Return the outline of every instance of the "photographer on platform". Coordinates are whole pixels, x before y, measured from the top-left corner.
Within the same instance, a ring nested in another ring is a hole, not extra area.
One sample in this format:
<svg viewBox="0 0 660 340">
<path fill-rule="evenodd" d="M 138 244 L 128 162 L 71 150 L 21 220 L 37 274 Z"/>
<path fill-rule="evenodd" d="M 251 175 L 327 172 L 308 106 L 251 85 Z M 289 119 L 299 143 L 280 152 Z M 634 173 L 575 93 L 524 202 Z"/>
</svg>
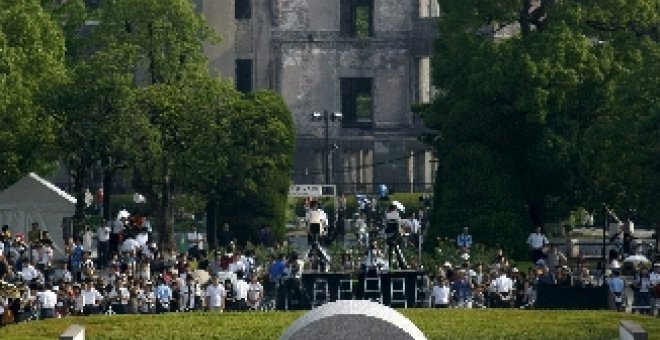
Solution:
<svg viewBox="0 0 660 340">
<path fill-rule="evenodd" d="M 388 263 L 390 268 L 393 268 L 393 253 L 395 253 L 398 261 L 399 269 L 407 269 L 407 265 L 400 248 L 402 241 L 403 229 L 402 231 L 401 219 L 396 205 L 390 205 L 385 215 L 385 233 L 387 238 L 388 254 Z"/>
</svg>

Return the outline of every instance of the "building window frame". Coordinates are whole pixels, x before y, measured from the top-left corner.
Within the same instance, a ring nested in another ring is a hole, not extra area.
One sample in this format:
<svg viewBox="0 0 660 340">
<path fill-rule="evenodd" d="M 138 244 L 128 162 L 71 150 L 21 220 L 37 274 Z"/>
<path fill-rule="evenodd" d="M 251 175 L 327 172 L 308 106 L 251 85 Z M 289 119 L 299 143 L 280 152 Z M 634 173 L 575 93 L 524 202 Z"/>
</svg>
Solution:
<svg viewBox="0 0 660 340">
<path fill-rule="evenodd" d="M 341 107 L 343 116 L 342 123 L 342 128 L 354 128 L 369 129 L 373 128 L 374 118 L 374 78 L 370 77 L 342 77 L 340 80 L 340 89 Z"/>
</svg>

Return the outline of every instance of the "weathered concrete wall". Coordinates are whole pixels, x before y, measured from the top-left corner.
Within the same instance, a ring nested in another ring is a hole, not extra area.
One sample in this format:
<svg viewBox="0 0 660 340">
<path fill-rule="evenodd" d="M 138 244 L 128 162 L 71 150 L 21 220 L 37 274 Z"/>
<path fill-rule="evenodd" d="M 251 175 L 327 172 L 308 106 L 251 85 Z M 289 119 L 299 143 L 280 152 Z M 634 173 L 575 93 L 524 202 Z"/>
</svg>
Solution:
<svg viewBox="0 0 660 340">
<path fill-rule="evenodd" d="M 247 20 L 235 20 L 235 0 L 196 0 L 198 7 L 206 18 L 208 23 L 222 38 L 222 43 L 205 46 L 205 52 L 209 58 L 209 67 L 212 73 L 231 79 L 235 79 L 235 59 L 253 59 L 253 71 L 252 82 L 255 89 L 271 88 L 273 83 L 272 75 L 271 50 L 272 7 L 270 1 L 252 1 L 252 18 Z"/>
<path fill-rule="evenodd" d="M 198 8 L 200 8 L 208 23 L 214 30 L 222 36 L 222 42 L 219 44 L 209 45 L 205 46 L 205 52 L 209 58 L 209 67 L 213 74 L 218 74 L 224 77 L 233 79 L 235 74 L 235 61 L 236 57 L 235 50 L 236 40 L 235 42 L 237 26 L 234 17 L 235 8 L 233 0 L 198 0 Z"/>
<path fill-rule="evenodd" d="M 391 0 L 374 0 L 374 29 L 376 38 L 389 35 L 391 32 L 406 31 L 410 31 L 412 26 L 413 7 L 411 1 Z"/>
<path fill-rule="evenodd" d="M 339 31 L 339 1 L 315 0 L 279 0 L 277 14 L 277 29 L 284 31 Z"/>
<path fill-rule="evenodd" d="M 235 58 L 248 58 L 253 60 L 253 83 L 256 88 L 272 88 L 281 94 L 293 113 L 298 135 L 295 157 L 294 182 L 299 183 L 322 183 L 325 177 L 324 160 L 326 152 L 324 123 L 312 121 L 311 116 L 314 111 L 342 111 L 340 79 L 344 77 L 372 77 L 373 123 L 371 128 L 343 128 L 337 123 L 329 125 L 329 143 L 340 147 L 330 155 L 331 182 L 353 190 L 365 187 L 353 182 L 369 183 L 368 191 L 372 189 L 374 184 L 408 182 L 412 173 L 414 182 L 427 182 L 432 174 L 428 167 L 430 158 L 425 152 L 426 147 L 416 140 L 421 125 L 412 117 L 411 106 L 421 98 L 428 99 L 428 81 L 420 86 L 420 79 L 426 79 L 429 67 L 420 67 L 419 58 L 430 54 L 436 19 L 419 19 L 420 12 L 429 12 L 427 1 L 375 0 L 373 19 L 374 36 L 366 39 L 340 37 L 340 0 L 252 0 L 252 19 L 238 22 L 234 19 L 234 0 L 198 0 L 211 25 L 223 35 L 224 39 L 220 45 L 207 47 L 212 69 L 227 77 L 234 78 Z M 425 95 L 420 95 L 420 89 L 425 89 Z"/>
</svg>

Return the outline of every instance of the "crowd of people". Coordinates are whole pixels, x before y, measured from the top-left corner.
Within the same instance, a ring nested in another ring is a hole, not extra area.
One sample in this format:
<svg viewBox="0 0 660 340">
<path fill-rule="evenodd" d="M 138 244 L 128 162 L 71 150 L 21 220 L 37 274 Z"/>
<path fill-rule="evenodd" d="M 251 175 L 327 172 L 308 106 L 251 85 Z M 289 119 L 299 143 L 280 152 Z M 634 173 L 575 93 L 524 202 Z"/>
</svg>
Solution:
<svg viewBox="0 0 660 340">
<path fill-rule="evenodd" d="M 66 247 L 63 261 L 56 262 L 48 233 L 41 231 L 38 225 L 34 224 L 26 241 L 21 234 L 11 235 L 8 226 L 4 226 L 0 241 L 0 325 L 37 319 L 61 317 L 74 315 L 185 312 L 202 310 L 219 311 L 243 311 L 259 309 L 264 299 L 264 289 L 253 254 L 249 251 L 242 253 L 230 241 L 226 251 L 216 252 L 209 258 L 205 247 L 203 234 L 194 229 L 188 234 L 190 250 L 182 254 L 172 251 L 162 251 L 152 242 L 149 227 L 139 220 L 125 217 L 117 220 L 103 222 L 97 229 L 96 256 L 92 258 L 93 250 L 85 246 L 84 233 L 79 237 L 71 237 Z"/>
<path fill-rule="evenodd" d="M 633 293 L 631 310 L 647 314 L 655 314 L 660 304 L 660 263 L 640 262 L 632 269 L 633 275 L 624 279 L 622 275 L 621 255 L 615 253 L 611 258 L 606 270 L 602 270 L 597 273 L 592 272 L 592 268 L 581 258 L 571 264 L 566 255 L 543 234 L 540 227 L 535 227 L 527 240 L 534 266 L 525 272 L 511 265 L 501 249 L 497 249 L 492 262 L 471 264 L 469 260 L 469 251 L 472 244 L 472 238 L 467 227 L 456 237 L 456 246 L 463 251 L 462 257 L 464 261 L 457 267 L 448 262 L 433 276 L 432 305 L 438 308 L 456 307 L 467 308 L 484 308 L 489 307 L 512 308 L 535 308 L 540 286 L 588 288 L 606 286 L 609 292 L 606 303 L 611 308 L 621 311 L 625 309 L 624 296 L 626 288 L 630 288 Z"/>
<path fill-rule="evenodd" d="M 260 310 L 273 307 L 278 288 L 285 282 L 299 282 L 304 270 L 311 268 L 308 257 L 274 250 L 266 261 L 259 263 L 252 249 L 241 250 L 233 243 L 228 224 L 223 225 L 220 251 L 209 253 L 205 235 L 192 226 L 187 235 L 189 250 L 184 253 L 159 249 L 152 239 L 150 222 L 146 218 L 125 214 L 113 221 L 104 221 L 91 232 L 92 227 L 76 237 L 71 237 L 65 247 L 63 261 L 56 261 L 51 238 L 34 223 L 28 235 L 11 235 L 8 226 L 3 226 L 0 239 L 0 324 L 72 315 L 160 313 L 207 310 L 219 312 L 225 310 L 237 311 Z M 470 250 L 474 241 L 466 227 L 456 238 L 456 247 L 463 252 L 458 266 L 447 262 L 429 275 L 428 294 L 429 306 L 440 308 L 534 308 L 540 286 L 587 287 L 608 286 L 614 307 L 621 309 L 623 292 L 626 284 L 616 269 L 595 276 L 586 264 L 578 261 L 575 267 L 570 267 L 567 257 L 544 236 L 538 227 L 527 239 L 535 266 L 524 271 L 512 266 L 502 250 L 498 249 L 489 263 L 470 263 Z M 408 264 L 399 258 L 397 266 L 392 256 L 397 247 L 396 238 L 413 235 L 409 241 L 412 245 L 423 228 L 418 219 L 423 210 L 407 219 L 399 217 L 395 206 L 391 206 L 383 217 L 385 227 L 398 219 L 400 230 L 388 235 L 387 253 L 372 251 L 370 242 L 359 270 L 387 271 L 395 267 L 404 269 Z M 642 268 L 632 283 L 636 288 L 636 301 L 649 307 L 645 311 L 653 313 L 660 292 L 660 263 L 652 268 Z M 327 218 L 313 213 L 318 207 L 311 203 L 307 218 L 314 223 L 326 223 Z M 309 244 L 315 244 L 319 240 L 312 238 Z M 373 223 L 365 223 L 365 228 L 370 228 Z"/>
</svg>

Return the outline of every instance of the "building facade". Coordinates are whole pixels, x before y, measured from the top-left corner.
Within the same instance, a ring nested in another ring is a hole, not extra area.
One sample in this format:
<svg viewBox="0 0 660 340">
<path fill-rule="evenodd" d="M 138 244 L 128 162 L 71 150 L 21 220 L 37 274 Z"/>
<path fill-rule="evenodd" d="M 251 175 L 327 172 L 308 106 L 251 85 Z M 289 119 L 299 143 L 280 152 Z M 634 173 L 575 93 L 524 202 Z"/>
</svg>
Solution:
<svg viewBox="0 0 660 340">
<path fill-rule="evenodd" d="M 238 89 L 247 92 L 257 89 L 271 89 L 281 94 L 293 113 L 297 134 L 293 179 L 295 184 L 336 184 L 340 192 L 371 192 L 376 185 L 383 184 L 398 192 L 431 190 L 435 167 L 432 150 L 417 139 L 425 131 L 422 121 L 411 112 L 414 104 L 428 102 L 432 95 L 430 76 L 430 58 L 433 40 L 437 37 L 437 17 L 439 13 L 436 0 L 197 0 L 197 5 L 210 24 L 223 38 L 223 42 L 206 48 L 212 72 L 234 80 Z"/>
</svg>

